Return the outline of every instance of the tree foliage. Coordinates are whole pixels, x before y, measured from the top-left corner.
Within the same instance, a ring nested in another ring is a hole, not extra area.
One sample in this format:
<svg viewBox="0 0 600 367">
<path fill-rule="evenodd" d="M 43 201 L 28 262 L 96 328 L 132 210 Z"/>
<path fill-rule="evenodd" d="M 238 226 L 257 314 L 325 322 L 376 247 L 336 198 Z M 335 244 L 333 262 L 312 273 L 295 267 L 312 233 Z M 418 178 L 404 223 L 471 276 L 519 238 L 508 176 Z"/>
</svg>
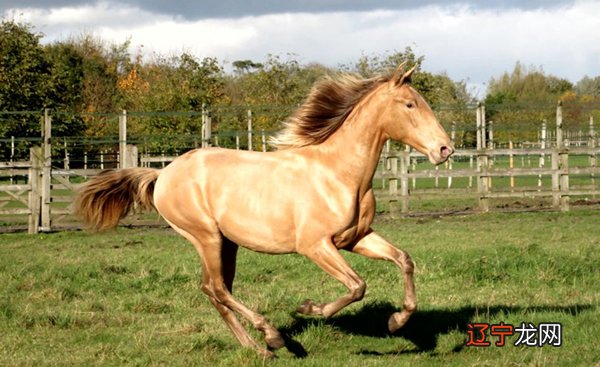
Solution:
<svg viewBox="0 0 600 367">
<path fill-rule="evenodd" d="M 49 76 L 51 72 L 50 66 L 45 57 L 44 50 L 40 44 L 41 35 L 33 32 L 29 25 L 3 21 L 0 24 L 0 110 L 9 111 L 36 111 L 44 107 Z M 36 130 L 39 136 L 39 127 L 32 123 L 32 115 L 22 115 L 3 122 L 0 128 L 0 132 L 4 135 L 28 136 Z"/>
<path fill-rule="evenodd" d="M 551 125 L 555 120 L 554 108 L 560 100 L 564 103 L 563 115 L 566 129 L 580 129 L 587 121 L 589 116 L 599 112 L 585 106 L 585 102 L 600 102 L 593 94 L 594 83 L 592 78 L 583 78 L 576 86 L 565 79 L 546 74 L 541 67 L 525 67 L 518 61 L 511 72 L 506 72 L 496 78 L 492 78 L 489 82 L 487 95 L 485 101 L 488 118 L 494 121 L 499 130 L 496 136 L 502 140 L 537 140 L 537 130 L 543 121 Z"/>
</svg>

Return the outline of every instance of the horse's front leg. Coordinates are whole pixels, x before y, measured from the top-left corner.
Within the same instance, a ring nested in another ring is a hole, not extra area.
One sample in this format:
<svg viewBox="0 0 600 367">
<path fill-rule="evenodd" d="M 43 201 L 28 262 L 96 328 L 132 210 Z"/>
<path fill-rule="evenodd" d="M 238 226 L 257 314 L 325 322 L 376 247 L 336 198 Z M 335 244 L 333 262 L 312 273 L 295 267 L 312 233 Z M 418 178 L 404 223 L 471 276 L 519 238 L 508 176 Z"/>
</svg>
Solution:
<svg viewBox="0 0 600 367">
<path fill-rule="evenodd" d="M 396 264 L 403 271 L 404 291 L 404 297 L 403 310 L 392 314 L 388 322 L 388 328 L 392 333 L 403 327 L 410 317 L 416 310 L 417 305 L 415 289 L 413 277 L 414 268 L 414 264 L 409 255 L 404 251 L 397 248 L 379 235 L 371 230 L 370 233 L 365 236 L 352 247 L 347 249 L 353 252 L 370 258 L 388 260 Z"/>
<path fill-rule="evenodd" d="M 327 318 L 332 316 L 346 306 L 363 298 L 366 287 L 364 280 L 353 270 L 341 255 L 338 250 L 333 244 L 329 237 L 309 247 L 303 248 L 299 252 L 307 257 L 315 263 L 322 269 L 347 287 L 348 293 L 329 303 L 318 304 L 310 300 L 306 300 L 298 307 L 297 311 L 302 314 L 323 316 Z"/>
</svg>

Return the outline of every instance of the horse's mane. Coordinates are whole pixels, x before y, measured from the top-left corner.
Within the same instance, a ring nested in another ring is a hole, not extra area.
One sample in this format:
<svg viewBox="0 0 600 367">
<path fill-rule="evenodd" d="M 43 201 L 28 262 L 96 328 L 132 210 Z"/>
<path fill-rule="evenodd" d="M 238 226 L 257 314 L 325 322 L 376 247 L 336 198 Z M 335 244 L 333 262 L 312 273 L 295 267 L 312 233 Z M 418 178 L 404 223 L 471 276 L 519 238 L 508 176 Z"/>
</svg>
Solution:
<svg viewBox="0 0 600 367">
<path fill-rule="evenodd" d="M 391 74 L 381 75 L 371 78 L 365 79 L 353 74 L 343 74 L 335 76 L 327 76 L 313 87 L 303 104 L 289 117 L 284 122 L 284 129 L 270 139 L 270 144 L 280 150 L 318 144 L 324 141 L 334 133 L 344 122 L 358 102 L 377 86 L 390 80 Z"/>
</svg>

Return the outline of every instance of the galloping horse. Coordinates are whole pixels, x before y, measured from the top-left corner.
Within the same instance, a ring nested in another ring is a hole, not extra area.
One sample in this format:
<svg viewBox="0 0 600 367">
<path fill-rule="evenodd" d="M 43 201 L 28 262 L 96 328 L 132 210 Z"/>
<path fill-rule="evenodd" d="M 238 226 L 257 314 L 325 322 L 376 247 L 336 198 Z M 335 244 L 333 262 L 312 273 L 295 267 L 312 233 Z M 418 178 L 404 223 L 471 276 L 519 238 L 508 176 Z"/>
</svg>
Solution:
<svg viewBox="0 0 600 367">
<path fill-rule="evenodd" d="M 270 254 L 298 253 L 304 255 L 345 286 L 349 292 L 331 302 L 319 303 L 308 299 L 297 308 L 298 313 L 330 317 L 351 303 L 362 299 L 367 285 L 340 254 L 338 250 L 346 250 L 372 258 L 390 260 L 402 270 L 404 285 L 403 310 L 390 315 L 388 326 L 391 333 L 402 327 L 417 308 L 413 276 L 414 265 L 409 255 L 391 244 L 371 229 L 375 208 L 372 181 L 384 143 L 389 139 L 406 143 L 426 155 L 433 164 L 443 163 L 453 152 L 452 143 L 424 99 L 409 83 L 415 68 L 406 71 L 403 63 L 395 72 L 368 79 L 347 75 L 326 78 L 315 85 L 304 103 L 285 123 L 285 127 L 272 141 L 278 150 L 265 153 L 212 148 L 192 150 L 179 157 L 163 169 L 133 168 L 105 172 L 91 179 L 80 192 L 76 208 L 89 226 L 99 229 L 114 227 L 137 204 L 155 208 L 171 227 L 194 245 L 201 258 L 203 290 L 240 343 L 267 356 L 273 356 L 271 350 L 285 346 L 284 339 L 265 317 L 248 308 L 232 296 L 238 246 Z M 254 327 L 263 333 L 268 350 L 256 342 L 236 317 L 236 313 L 249 320 Z"/>
</svg>

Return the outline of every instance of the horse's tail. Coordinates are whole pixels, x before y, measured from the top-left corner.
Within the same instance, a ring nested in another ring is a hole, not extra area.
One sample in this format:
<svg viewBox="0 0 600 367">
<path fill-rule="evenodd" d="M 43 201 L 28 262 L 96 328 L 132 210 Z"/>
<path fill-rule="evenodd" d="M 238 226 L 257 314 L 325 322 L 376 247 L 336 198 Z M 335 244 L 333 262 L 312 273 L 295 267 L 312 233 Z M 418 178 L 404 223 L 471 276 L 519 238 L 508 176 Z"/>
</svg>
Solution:
<svg viewBox="0 0 600 367">
<path fill-rule="evenodd" d="M 97 230 L 101 230 L 116 227 L 119 221 L 127 215 L 134 206 L 138 204 L 145 208 L 154 208 L 153 195 L 155 183 L 159 174 L 159 170 L 148 168 L 129 168 L 118 170 L 107 170 L 92 178 L 81 188 L 75 205 L 77 214 L 82 217 L 86 226 Z"/>
</svg>

